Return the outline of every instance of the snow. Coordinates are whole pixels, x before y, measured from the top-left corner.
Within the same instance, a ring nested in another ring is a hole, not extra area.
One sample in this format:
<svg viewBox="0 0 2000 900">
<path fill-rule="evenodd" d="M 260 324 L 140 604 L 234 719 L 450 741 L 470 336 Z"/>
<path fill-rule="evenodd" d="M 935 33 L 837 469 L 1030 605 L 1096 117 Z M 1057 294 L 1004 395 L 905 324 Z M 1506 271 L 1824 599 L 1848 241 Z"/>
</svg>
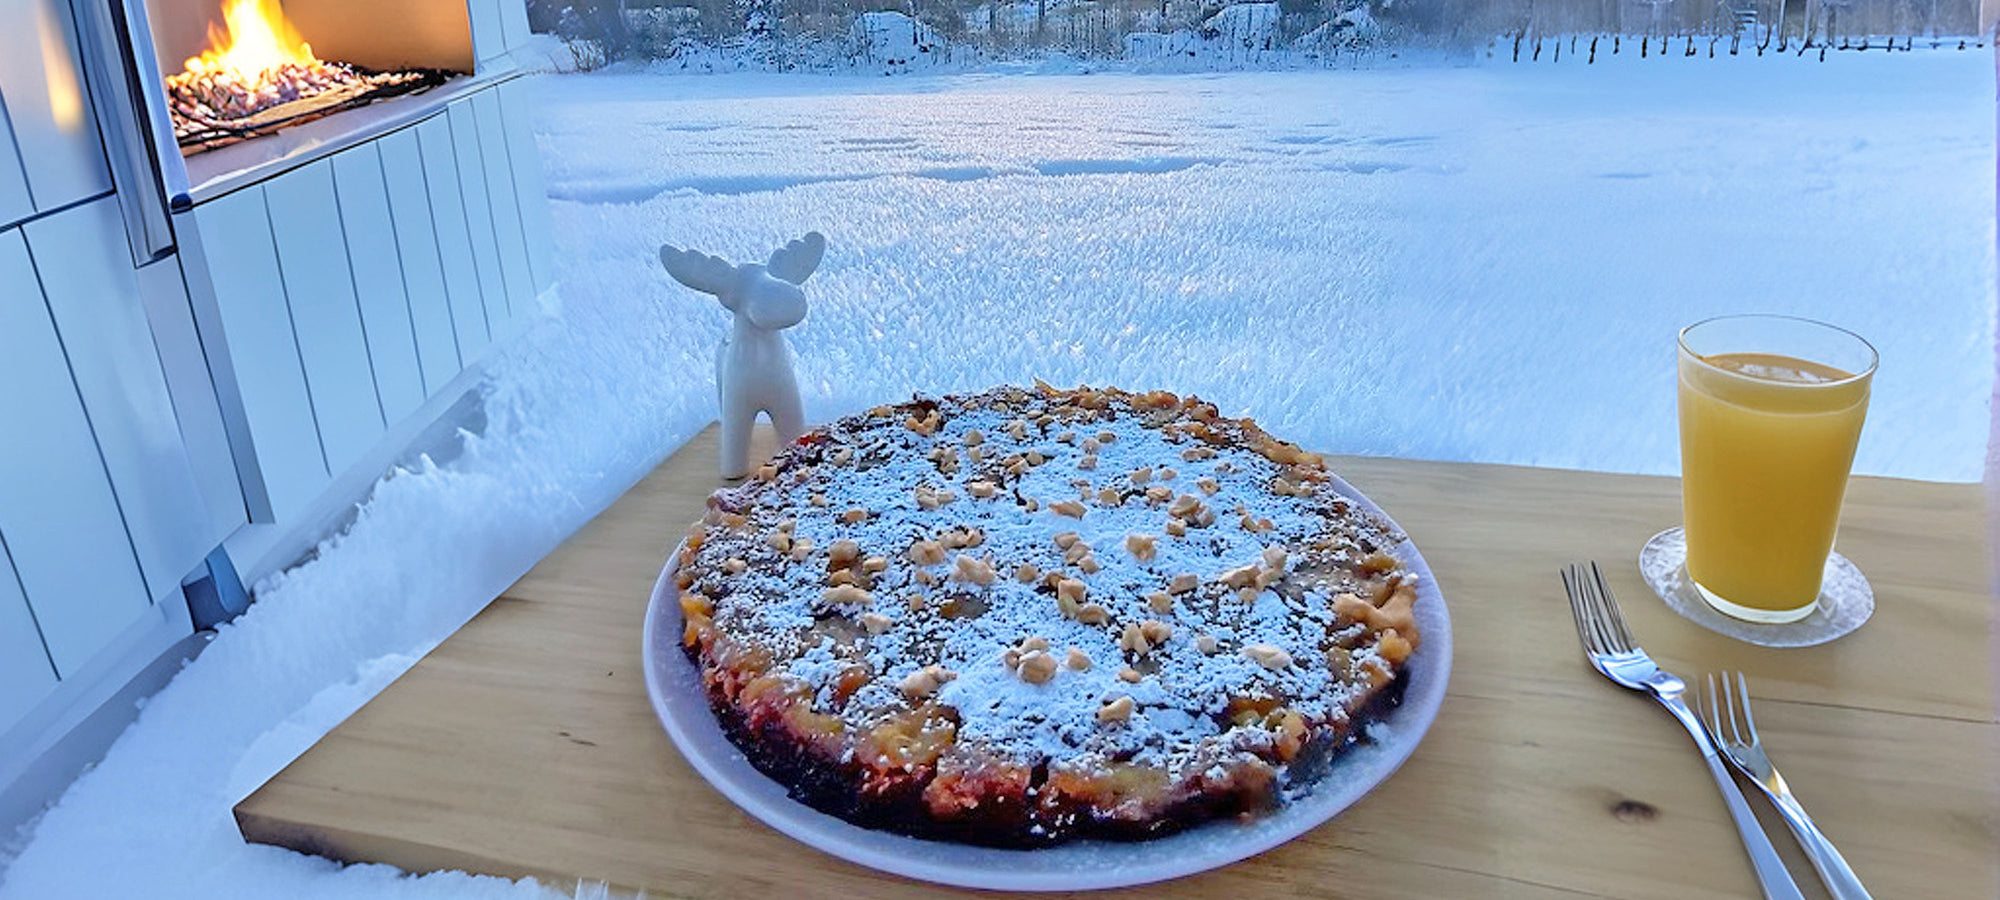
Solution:
<svg viewBox="0 0 2000 900">
<path fill-rule="evenodd" d="M 1868 336 L 1882 356 L 1859 472 L 1964 482 L 1980 479 L 1994 371 L 1994 62 L 1983 51 L 1720 58 L 1601 56 L 1593 66 L 1566 48 L 1562 63 L 1242 74 L 1027 76 L 980 73 L 913 77 L 588 75 L 543 79 L 540 133 L 556 215 L 561 308 L 495 362 L 486 428 L 459 459 L 386 478 L 350 530 L 302 567 L 259 586 L 259 601 L 149 704 L 106 757 L 9 848 L 0 897 L 541 897 L 545 887 L 449 873 L 411 879 L 382 866 L 346 866 L 240 841 L 228 808 L 453 630 L 525 568 L 695 432 L 710 415 L 714 348 L 729 322 L 712 301 L 672 285 L 656 263 L 661 242 L 754 259 L 811 228 L 827 233 L 831 249 L 807 287 L 812 312 L 791 333 L 810 417 L 820 421 L 920 389 L 951 392 L 1040 377 L 1197 393 L 1315 450 L 1655 473 L 1675 471 L 1673 332 L 1715 313 L 1762 310 L 1822 317 Z"/>
</svg>

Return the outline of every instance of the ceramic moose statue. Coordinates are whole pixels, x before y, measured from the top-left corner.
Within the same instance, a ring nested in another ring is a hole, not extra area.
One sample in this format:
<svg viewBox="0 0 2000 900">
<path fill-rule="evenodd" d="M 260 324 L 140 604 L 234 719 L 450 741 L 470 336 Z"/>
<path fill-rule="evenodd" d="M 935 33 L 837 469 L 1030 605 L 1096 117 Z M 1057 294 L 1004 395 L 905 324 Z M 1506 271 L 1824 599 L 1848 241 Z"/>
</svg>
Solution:
<svg viewBox="0 0 2000 900">
<path fill-rule="evenodd" d="M 802 321 L 808 309 L 801 285 L 817 269 L 825 250 L 824 236 L 813 231 L 775 251 L 766 264 L 735 264 L 695 251 L 662 245 L 659 259 L 672 277 L 685 286 L 714 296 L 735 315 L 732 330 L 718 350 L 716 379 L 719 393 L 720 467 L 723 479 L 739 479 L 750 473 L 750 434 L 759 411 L 767 414 L 782 444 L 789 444 L 804 432 L 802 405 L 788 346 L 780 332 Z"/>
</svg>

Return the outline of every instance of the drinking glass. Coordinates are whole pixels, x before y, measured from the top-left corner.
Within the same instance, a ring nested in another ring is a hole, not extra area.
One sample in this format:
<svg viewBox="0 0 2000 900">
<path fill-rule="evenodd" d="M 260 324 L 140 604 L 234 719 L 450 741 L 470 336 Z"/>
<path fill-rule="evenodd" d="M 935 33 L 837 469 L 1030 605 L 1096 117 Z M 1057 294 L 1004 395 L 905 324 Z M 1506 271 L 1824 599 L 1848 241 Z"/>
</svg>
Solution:
<svg viewBox="0 0 2000 900">
<path fill-rule="evenodd" d="M 1679 336 L 1679 414 L 1686 579 L 1703 602 L 1729 617 L 1752 623 L 1771 624 L 1797 622 L 1817 611 L 1825 584 L 1843 497 L 1866 410 L 1878 354 L 1865 340 L 1846 330 L 1805 319 L 1768 315 L 1741 315 L 1708 319 L 1683 329 Z"/>
</svg>

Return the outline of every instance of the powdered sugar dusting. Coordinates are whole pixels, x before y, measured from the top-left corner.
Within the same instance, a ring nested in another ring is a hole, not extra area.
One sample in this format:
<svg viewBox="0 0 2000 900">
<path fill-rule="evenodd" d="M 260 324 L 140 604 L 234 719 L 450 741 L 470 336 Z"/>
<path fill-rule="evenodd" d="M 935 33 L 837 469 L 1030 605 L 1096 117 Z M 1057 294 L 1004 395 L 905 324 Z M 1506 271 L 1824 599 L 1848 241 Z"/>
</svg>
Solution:
<svg viewBox="0 0 2000 900">
<path fill-rule="evenodd" d="M 1246 423 L 1190 419 L 1196 400 L 1159 411 L 1120 396 L 1093 410 L 1016 389 L 973 397 L 918 400 L 832 424 L 784 455 L 762 480 L 717 495 L 691 589 L 716 598 L 715 623 L 727 634 L 750 636 L 780 661 L 776 668 L 812 691 L 815 707 L 861 732 L 927 698 L 956 716 L 958 741 L 1021 761 L 1127 760 L 1176 768 L 1197 763 L 1205 749 L 1265 750 L 1275 738 L 1265 713 L 1277 707 L 1346 733 L 1346 719 L 1369 690 L 1365 669 L 1373 655 L 1370 629 L 1335 615 L 1333 596 L 1369 588 L 1351 564 L 1395 541 L 1336 494 L 1310 458 L 1272 457 L 1269 440 Z M 1012 665 L 1036 638 L 1058 662 L 1052 677 L 1037 684 Z M 928 698 L 907 697 L 905 679 L 931 665 L 953 674 Z M 831 601 L 830 578 L 865 583 L 867 602 L 849 608 Z M 880 570 L 858 576 L 828 555 L 844 540 Z M 871 677 L 844 699 L 834 685 L 857 664 Z M 1243 652 L 1252 645 L 1280 650 L 1290 664 L 1273 667 Z M 1132 700 L 1130 715 L 1106 722 L 1099 711 L 1122 696 Z M 1065 610 L 1057 580 L 1080 582 L 1083 597 Z M 864 611 L 886 620 L 875 634 L 859 620 Z M 742 573 L 728 573 L 729 559 L 745 560 Z"/>
</svg>

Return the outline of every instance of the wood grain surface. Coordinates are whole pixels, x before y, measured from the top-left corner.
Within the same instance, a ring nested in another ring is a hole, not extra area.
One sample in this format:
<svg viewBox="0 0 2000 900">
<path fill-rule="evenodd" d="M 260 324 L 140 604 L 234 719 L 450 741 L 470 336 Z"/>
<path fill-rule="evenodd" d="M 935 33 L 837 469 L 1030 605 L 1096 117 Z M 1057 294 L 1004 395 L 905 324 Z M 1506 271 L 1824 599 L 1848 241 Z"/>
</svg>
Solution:
<svg viewBox="0 0 2000 900">
<path fill-rule="evenodd" d="M 1648 698 L 1616 688 L 1585 665 L 1556 572 L 1571 560 L 1598 559 L 1642 644 L 1684 677 L 1726 667 L 1749 674 L 1766 745 L 1799 796 L 1877 897 L 2000 897 L 2000 785 L 1995 785 L 1994 620 L 1983 488 L 1858 477 L 1850 489 L 1839 547 L 1874 583 L 1878 611 L 1859 632 L 1819 648 L 1772 650 L 1733 642 L 1684 621 L 1649 594 L 1636 569 L 1637 548 L 1679 517 L 1675 479 L 1498 466 L 1341 457 L 1333 467 L 1392 514 L 1416 541 L 1434 570 L 1452 616 L 1456 651 L 1450 692 L 1432 730 L 1403 769 L 1333 821 L 1282 847 L 1231 867 L 1125 893 L 1155 897 L 1510 897 L 1731 898 L 1755 896 L 1755 882 L 1719 796 L 1684 732 Z M 597 882 L 655 897 L 930 897 L 947 891 L 847 864 L 782 836 L 739 811 L 690 769 L 656 723 L 639 670 L 640 627 L 651 587 L 670 549 L 717 482 L 714 429 L 694 439 L 395 683 L 235 809 L 245 837 L 343 860 L 538 878 L 562 888 Z M 1774 815 L 1764 820 L 1809 896 L 1825 896 Z"/>
</svg>

